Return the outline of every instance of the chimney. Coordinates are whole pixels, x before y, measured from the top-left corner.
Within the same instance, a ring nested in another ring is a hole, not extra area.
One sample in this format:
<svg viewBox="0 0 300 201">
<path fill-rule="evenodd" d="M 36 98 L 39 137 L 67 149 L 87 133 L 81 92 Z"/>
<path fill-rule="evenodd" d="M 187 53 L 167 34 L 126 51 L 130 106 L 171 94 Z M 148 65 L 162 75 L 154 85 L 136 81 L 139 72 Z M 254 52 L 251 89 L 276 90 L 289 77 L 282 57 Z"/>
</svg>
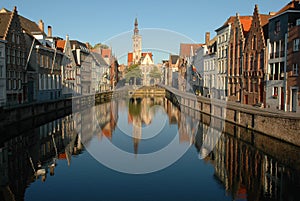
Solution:
<svg viewBox="0 0 300 201">
<path fill-rule="evenodd" d="M 52 37 L 52 27 L 50 26 L 48 26 L 48 37 Z"/>
<path fill-rule="evenodd" d="M 205 43 L 207 46 L 210 40 L 210 32 L 206 32 L 205 35 Z"/>
<path fill-rule="evenodd" d="M 270 17 L 271 16 L 273 16 L 277 13 L 275 12 L 269 12 Z"/>
<path fill-rule="evenodd" d="M 89 43 L 89 42 L 86 42 L 86 46 L 89 50 L 91 46 Z"/>
<path fill-rule="evenodd" d="M 39 20 L 39 27 L 42 32 L 44 32 L 44 22 L 41 20 Z"/>
</svg>

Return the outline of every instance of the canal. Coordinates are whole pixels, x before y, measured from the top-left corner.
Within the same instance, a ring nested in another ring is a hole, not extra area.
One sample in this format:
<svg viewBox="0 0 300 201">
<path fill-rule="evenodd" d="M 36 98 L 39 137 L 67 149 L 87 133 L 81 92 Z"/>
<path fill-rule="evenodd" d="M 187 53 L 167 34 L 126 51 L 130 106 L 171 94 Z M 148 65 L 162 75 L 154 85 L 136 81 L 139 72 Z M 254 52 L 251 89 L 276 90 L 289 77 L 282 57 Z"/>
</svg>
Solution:
<svg viewBox="0 0 300 201">
<path fill-rule="evenodd" d="M 1 135 L 0 146 L 0 200 L 6 201 L 13 200 L 39 201 L 80 200 L 233 200 L 287 200 L 294 201 L 299 200 L 300 178 L 300 148 L 231 124 L 226 123 L 195 111 L 177 107 L 164 97 L 123 97 L 96 105 L 89 106 L 58 117 L 50 116 L 8 126 Z"/>
</svg>

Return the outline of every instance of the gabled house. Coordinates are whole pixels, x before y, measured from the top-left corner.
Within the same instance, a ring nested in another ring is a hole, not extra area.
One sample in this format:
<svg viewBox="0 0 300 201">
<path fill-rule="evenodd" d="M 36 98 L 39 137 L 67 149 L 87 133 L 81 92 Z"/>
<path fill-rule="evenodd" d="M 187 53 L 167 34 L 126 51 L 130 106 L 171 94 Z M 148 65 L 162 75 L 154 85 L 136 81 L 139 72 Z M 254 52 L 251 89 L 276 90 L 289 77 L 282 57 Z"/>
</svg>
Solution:
<svg viewBox="0 0 300 201">
<path fill-rule="evenodd" d="M 68 34 L 65 40 L 57 40 L 56 43 L 56 48 L 60 51 L 64 53 L 63 62 L 63 66 L 61 70 L 62 78 L 62 93 L 64 97 L 69 97 L 73 95 L 76 95 L 76 90 L 78 89 L 77 82 L 76 78 L 77 78 L 76 72 L 77 70 L 77 64 L 75 58 L 76 55 L 73 54 L 73 52 L 69 38 Z"/>
<path fill-rule="evenodd" d="M 91 92 L 91 61 L 92 59 L 90 55 L 90 51 L 87 46 L 86 44 L 76 40 L 70 40 L 70 42 L 76 65 L 76 76 L 75 81 L 76 79 L 75 89 L 75 93 L 79 95 L 88 94 L 92 93 Z"/>
<path fill-rule="evenodd" d="M 95 52 L 91 52 L 92 58 L 93 56 L 92 65 L 92 81 L 91 85 L 92 87 L 92 91 L 95 93 L 97 93 L 101 91 L 109 89 L 107 87 L 109 83 L 106 82 L 108 81 L 104 76 L 107 71 L 109 67 L 109 66 L 104 59 L 101 54 Z"/>
<path fill-rule="evenodd" d="M 26 63 L 27 55 L 28 54 L 23 31 L 17 9 L 15 6 L 12 12 L 5 9 L 0 9 L 0 19 L 1 23 L 0 30 L 0 40 L 5 40 L 6 42 L 5 53 L 6 61 L 6 86 L 7 100 L 7 104 L 20 104 L 28 101 L 28 88 L 27 77 L 25 67 Z"/>
<path fill-rule="evenodd" d="M 251 25 L 246 41 L 244 51 L 244 59 L 243 61 L 244 65 L 242 71 L 238 73 L 243 75 L 243 82 L 242 91 L 243 103 L 252 105 L 259 104 L 263 103 L 265 106 L 265 85 L 264 78 L 267 68 L 267 49 L 268 27 L 268 21 L 271 15 L 266 15 L 260 14 L 258 9 L 258 5 L 255 5 L 253 15 L 253 19 Z"/>
<path fill-rule="evenodd" d="M 29 31 L 25 31 L 26 41 L 28 47 L 30 47 L 30 51 L 28 57 L 28 61 L 26 64 L 25 69 L 27 70 L 28 88 L 28 98 L 29 102 L 36 101 L 42 101 L 53 100 L 58 99 L 62 97 L 61 74 L 61 66 L 63 65 L 62 61 L 64 56 L 62 52 L 58 50 L 48 46 L 42 45 L 40 41 L 35 39 L 35 38 Z"/>
<path fill-rule="evenodd" d="M 227 81 L 227 96 L 229 101 L 235 101 L 242 102 L 242 95 L 243 69 L 243 65 L 244 49 L 246 41 L 247 36 L 250 30 L 252 22 L 252 16 L 241 16 L 237 13 L 235 17 L 231 26 L 229 42 L 228 48 Z"/>
</svg>

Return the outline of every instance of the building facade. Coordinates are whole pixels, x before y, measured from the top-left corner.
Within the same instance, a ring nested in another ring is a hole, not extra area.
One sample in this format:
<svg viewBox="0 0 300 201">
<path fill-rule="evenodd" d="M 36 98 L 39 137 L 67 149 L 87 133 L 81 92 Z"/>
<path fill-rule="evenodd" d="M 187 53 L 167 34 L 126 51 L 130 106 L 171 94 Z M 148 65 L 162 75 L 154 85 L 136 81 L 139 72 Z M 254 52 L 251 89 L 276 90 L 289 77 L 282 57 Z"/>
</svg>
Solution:
<svg viewBox="0 0 300 201">
<path fill-rule="evenodd" d="M 287 111 L 296 112 L 300 112 L 300 78 L 299 73 L 300 59 L 300 12 L 299 14 L 295 24 L 291 25 L 288 32 L 287 57 L 287 70 L 286 74 L 287 78 Z"/>
<path fill-rule="evenodd" d="M 2 106 L 6 104 L 6 57 L 5 48 L 6 41 L 0 39 L 0 106 Z"/>
<path fill-rule="evenodd" d="M 243 74 L 243 89 L 242 93 L 243 99 L 243 103 L 252 105 L 262 103 L 265 105 L 265 86 L 264 77 L 266 72 L 267 60 L 267 48 L 268 26 L 268 20 L 270 17 L 270 15 L 259 14 L 258 6 L 255 5 L 251 27 L 248 34 L 245 45 L 243 62 L 244 64 L 241 74 Z"/>
<path fill-rule="evenodd" d="M 293 67 L 293 57 L 297 55 L 297 51 L 293 50 L 294 46 L 293 42 L 288 43 L 289 38 L 291 40 L 297 39 L 297 36 L 291 36 L 289 33 L 289 27 L 295 26 L 299 17 L 300 19 L 300 6 L 299 1 L 291 1 L 273 16 L 269 19 L 269 34 L 268 49 L 269 53 L 268 58 L 269 58 L 268 65 L 268 73 L 266 83 L 266 103 L 268 108 L 277 109 L 285 111 L 289 111 L 293 110 L 289 93 L 296 94 L 296 88 L 288 88 L 288 79 L 291 84 L 289 87 L 292 87 L 295 77 L 294 75 L 290 76 L 288 73 L 288 68 L 291 71 Z M 288 55 L 289 53 L 290 65 L 292 66 L 288 66 Z M 296 28 L 290 30 L 293 32 Z M 295 104 L 297 104 L 295 100 Z"/>
<path fill-rule="evenodd" d="M 7 104 L 11 105 L 14 104 L 19 104 L 27 102 L 28 87 L 27 84 L 27 77 L 25 69 L 25 65 L 27 56 L 27 49 L 19 15 L 15 6 L 12 12 L 5 9 L 0 10 L 0 19 L 1 23 L 0 34 L 0 40 L 7 40 L 5 54 L 6 52 L 6 84 L 7 100 Z"/>
<path fill-rule="evenodd" d="M 242 102 L 243 76 L 243 62 L 244 50 L 246 38 L 251 26 L 252 20 L 252 16 L 241 16 L 237 13 L 235 17 L 233 18 L 233 22 L 231 28 L 229 41 L 228 54 L 227 77 L 228 93 L 227 93 L 229 101 L 235 101 Z"/>
<path fill-rule="evenodd" d="M 65 97 L 69 97 L 75 95 L 76 95 L 77 86 L 76 75 L 77 66 L 75 58 L 76 55 L 74 55 L 72 49 L 71 45 L 68 34 L 65 40 L 57 40 L 56 43 L 56 49 L 64 53 L 63 62 L 62 60 L 63 65 L 61 69 L 62 81 L 62 95 Z"/>
<path fill-rule="evenodd" d="M 227 78 L 227 74 L 228 54 L 228 49 L 231 30 L 231 26 L 234 21 L 235 17 L 230 17 L 220 28 L 216 29 L 217 37 L 217 48 L 218 46 L 217 53 L 217 73 L 216 80 L 217 78 L 216 88 L 218 92 L 218 97 L 216 98 L 222 99 L 224 100 L 227 96 L 227 82 L 228 84 Z"/>
</svg>

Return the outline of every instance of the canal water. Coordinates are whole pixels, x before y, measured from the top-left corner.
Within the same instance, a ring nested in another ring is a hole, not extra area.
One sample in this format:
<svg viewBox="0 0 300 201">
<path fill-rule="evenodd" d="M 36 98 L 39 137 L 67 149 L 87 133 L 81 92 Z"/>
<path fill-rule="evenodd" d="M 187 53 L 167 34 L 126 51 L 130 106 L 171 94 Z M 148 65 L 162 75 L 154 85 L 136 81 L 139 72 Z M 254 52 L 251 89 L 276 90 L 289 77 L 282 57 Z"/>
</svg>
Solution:
<svg viewBox="0 0 300 201">
<path fill-rule="evenodd" d="M 164 97 L 136 97 L 115 100 L 75 111 L 71 114 L 43 122 L 39 119 L 33 120 L 41 125 L 32 127 L 23 124 L 7 127 L 6 132 L 1 134 L 0 155 L 0 200 L 6 201 L 11 200 L 41 201 L 78 200 L 189 200 L 254 200 L 299 200 L 300 180 L 300 148 L 293 146 L 258 133 L 226 123 L 187 108 L 178 108 Z"/>
</svg>

